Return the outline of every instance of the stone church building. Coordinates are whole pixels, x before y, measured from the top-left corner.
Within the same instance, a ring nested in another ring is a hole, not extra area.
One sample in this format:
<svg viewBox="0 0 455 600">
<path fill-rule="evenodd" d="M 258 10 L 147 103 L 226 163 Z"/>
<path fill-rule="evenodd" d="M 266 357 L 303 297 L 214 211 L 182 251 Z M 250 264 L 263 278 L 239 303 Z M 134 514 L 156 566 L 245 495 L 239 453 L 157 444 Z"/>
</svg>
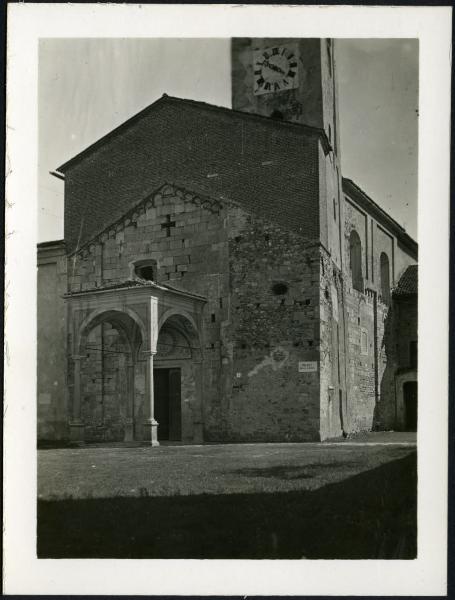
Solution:
<svg viewBox="0 0 455 600">
<path fill-rule="evenodd" d="M 402 227 L 341 172 L 336 73 L 333 42 L 328 39 L 232 39 L 232 110 L 165 95 L 53 172 L 64 181 L 64 240 L 38 245 L 38 439 L 45 440 L 148 442 L 155 445 L 164 440 L 198 443 L 206 441 L 316 441 L 362 430 L 415 428 L 417 415 L 417 244 Z"/>
</svg>

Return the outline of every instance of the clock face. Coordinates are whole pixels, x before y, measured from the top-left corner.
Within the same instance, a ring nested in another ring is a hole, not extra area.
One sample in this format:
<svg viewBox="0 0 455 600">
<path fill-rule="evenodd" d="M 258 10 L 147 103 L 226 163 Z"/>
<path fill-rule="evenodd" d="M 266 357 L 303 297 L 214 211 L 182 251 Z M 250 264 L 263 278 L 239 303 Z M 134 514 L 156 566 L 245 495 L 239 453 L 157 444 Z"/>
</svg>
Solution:
<svg viewBox="0 0 455 600">
<path fill-rule="evenodd" d="M 254 61 L 253 65 L 254 75 L 254 94 L 256 95 L 283 91 L 296 88 L 298 85 L 298 63 L 295 51 L 292 47 L 286 46 L 278 46 L 254 52 Z"/>
</svg>

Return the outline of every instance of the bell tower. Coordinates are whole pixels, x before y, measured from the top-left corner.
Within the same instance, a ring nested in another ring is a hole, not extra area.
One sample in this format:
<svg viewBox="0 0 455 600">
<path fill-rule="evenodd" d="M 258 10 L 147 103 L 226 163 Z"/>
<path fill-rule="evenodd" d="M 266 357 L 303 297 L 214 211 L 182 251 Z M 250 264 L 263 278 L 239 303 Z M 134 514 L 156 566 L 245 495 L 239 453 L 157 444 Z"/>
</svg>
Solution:
<svg viewBox="0 0 455 600">
<path fill-rule="evenodd" d="M 320 194 L 320 238 L 337 266 L 342 269 L 343 256 L 342 239 L 343 207 L 341 196 L 341 180 L 336 73 L 333 39 L 313 38 L 233 38 L 231 46 L 232 92 L 232 109 L 260 115 L 274 119 L 312 127 L 324 132 L 330 147 L 329 153 L 320 151 L 319 162 Z"/>
<path fill-rule="evenodd" d="M 318 205 L 320 253 L 321 266 L 319 271 L 320 283 L 319 287 L 321 314 L 319 333 L 321 345 L 332 359 L 319 362 L 321 414 L 331 415 L 322 436 L 338 435 L 345 429 L 347 418 L 347 382 L 345 365 L 347 350 L 346 339 L 344 277 L 346 262 L 344 255 L 344 200 L 342 194 L 339 140 L 337 90 L 333 39 L 263 38 L 241 38 L 232 40 L 232 109 L 267 117 L 272 122 L 277 119 L 277 127 L 284 127 L 285 123 L 293 123 L 290 134 L 299 126 L 313 138 L 317 130 L 319 141 L 314 150 L 314 161 L 317 166 L 319 186 Z M 316 130 L 311 133 L 308 128 Z"/>
<path fill-rule="evenodd" d="M 334 151 L 338 153 L 337 101 L 333 44 L 332 39 L 256 38 L 234 38 L 231 45 L 232 73 L 232 109 L 238 110 L 310 126 L 324 130 Z"/>
</svg>

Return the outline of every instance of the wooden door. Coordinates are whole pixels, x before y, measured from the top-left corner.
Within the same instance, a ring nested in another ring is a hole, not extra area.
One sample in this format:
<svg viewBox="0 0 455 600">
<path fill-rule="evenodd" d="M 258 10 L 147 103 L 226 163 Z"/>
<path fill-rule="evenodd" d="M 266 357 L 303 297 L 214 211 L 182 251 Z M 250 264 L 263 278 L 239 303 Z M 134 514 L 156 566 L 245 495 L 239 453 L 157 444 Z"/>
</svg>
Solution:
<svg viewBox="0 0 455 600">
<path fill-rule="evenodd" d="M 418 382 L 414 381 L 404 383 L 403 390 L 404 401 L 405 409 L 405 423 L 407 431 L 417 431 L 417 383 Z"/>
<path fill-rule="evenodd" d="M 181 441 L 181 376 L 179 368 L 154 369 L 154 396 L 155 418 L 158 423 L 158 440 L 162 441 L 166 440 L 177 441 Z"/>
</svg>

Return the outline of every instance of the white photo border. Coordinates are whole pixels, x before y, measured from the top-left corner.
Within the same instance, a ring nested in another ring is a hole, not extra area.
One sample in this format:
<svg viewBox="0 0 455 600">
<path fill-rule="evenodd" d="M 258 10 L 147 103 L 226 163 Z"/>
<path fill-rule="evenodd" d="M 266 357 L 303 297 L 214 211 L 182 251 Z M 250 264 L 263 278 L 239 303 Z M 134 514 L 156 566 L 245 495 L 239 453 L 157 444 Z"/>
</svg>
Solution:
<svg viewBox="0 0 455 600">
<path fill-rule="evenodd" d="M 451 32 L 451 7 L 429 7 L 200 5 L 46 4 L 8 4 L 7 77 L 5 370 L 4 469 L 4 590 L 5 594 L 276 595 L 445 595 L 447 575 L 448 322 Z M 40 38 L 99 37 L 232 37 L 237 36 L 368 38 L 420 38 L 418 217 L 419 264 L 419 382 L 418 483 L 418 558 L 414 560 L 313 561 L 185 560 L 45 560 L 36 558 L 36 257 L 38 197 L 37 181 L 38 149 L 38 42 Z"/>
</svg>

